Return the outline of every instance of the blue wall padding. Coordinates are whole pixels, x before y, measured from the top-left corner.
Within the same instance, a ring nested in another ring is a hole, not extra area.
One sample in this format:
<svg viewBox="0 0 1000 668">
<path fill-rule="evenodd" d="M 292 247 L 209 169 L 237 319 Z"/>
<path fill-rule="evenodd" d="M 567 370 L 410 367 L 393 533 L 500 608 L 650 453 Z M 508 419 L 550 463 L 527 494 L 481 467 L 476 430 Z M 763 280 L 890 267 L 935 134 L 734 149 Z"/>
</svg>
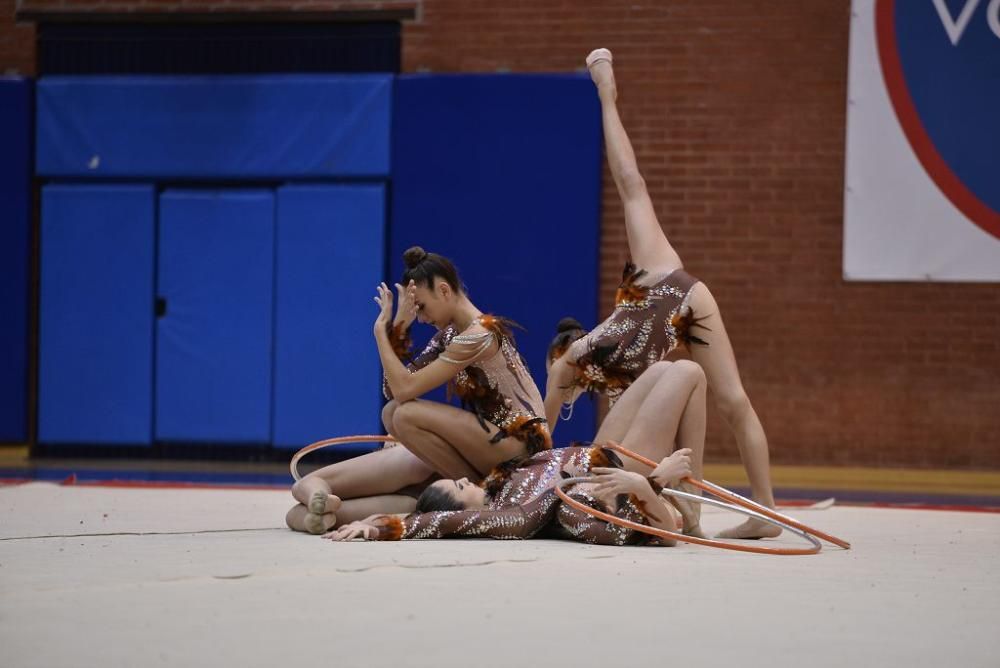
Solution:
<svg viewBox="0 0 1000 668">
<path fill-rule="evenodd" d="M 394 98 L 392 219 L 390 231 L 390 273 L 394 279 L 403 273 L 401 253 L 412 244 L 448 256 L 457 264 L 474 303 L 481 309 L 514 319 L 528 330 L 518 333 L 518 343 L 543 394 L 545 385 L 545 351 L 560 318 L 571 314 L 589 328 L 597 323 L 601 153 L 601 119 L 597 95 L 589 78 L 579 75 L 414 75 L 399 77 Z M 594 438 L 595 416 L 589 400 L 578 400 L 572 422 L 561 423 L 554 435 L 557 444 Z M 414 338 L 424 340 L 432 333 L 419 325 Z"/>
<path fill-rule="evenodd" d="M 0 163 L 0 318 L 5 323 L 0 328 L 0 442 L 22 442 L 27 440 L 27 355 L 30 239 L 31 217 L 31 187 L 32 87 L 30 79 L 0 77 Z"/>
<path fill-rule="evenodd" d="M 42 190 L 38 441 L 60 443 L 141 445 L 152 443 L 153 310 L 155 191 L 150 185 L 49 185 Z"/>
<path fill-rule="evenodd" d="M 385 191 L 382 185 L 287 186 L 278 190 L 277 225 L 275 383 L 274 390 L 274 445 L 283 448 L 298 448 L 320 439 L 351 434 L 381 433 L 381 368 L 371 328 L 379 310 L 374 302 L 375 288 L 384 277 L 385 219 Z M 371 445 L 339 448 L 354 452 L 371 449 Z"/>
<path fill-rule="evenodd" d="M 46 77 L 38 81 L 37 106 L 37 172 L 43 176 L 263 178 L 284 177 L 360 177 L 383 176 L 389 172 L 389 141 L 392 77 L 388 75 L 271 75 L 265 76 L 171 77 L 131 76 Z"/>
<path fill-rule="evenodd" d="M 166 313 L 157 319 L 156 439 L 169 442 L 214 441 L 222 443 L 269 443 L 271 423 L 274 226 L 274 194 L 268 190 L 177 190 L 164 192 L 160 198 L 158 278 L 157 294 L 166 301 Z"/>
</svg>

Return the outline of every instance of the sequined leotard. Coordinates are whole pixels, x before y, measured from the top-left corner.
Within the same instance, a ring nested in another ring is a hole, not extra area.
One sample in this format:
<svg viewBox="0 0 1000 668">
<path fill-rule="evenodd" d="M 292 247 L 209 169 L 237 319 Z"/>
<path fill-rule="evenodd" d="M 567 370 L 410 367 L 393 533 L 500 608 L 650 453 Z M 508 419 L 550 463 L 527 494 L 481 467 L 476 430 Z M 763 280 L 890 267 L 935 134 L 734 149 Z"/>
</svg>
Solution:
<svg viewBox="0 0 1000 668">
<path fill-rule="evenodd" d="M 616 295 L 616 305 L 612 314 L 592 331 L 572 344 L 565 353 L 575 373 L 569 386 L 608 395 L 612 405 L 640 374 L 684 342 L 707 345 L 691 331 L 701 326 L 688 305 L 692 288 L 700 281 L 680 268 L 651 283 L 639 283 L 640 279 L 646 278 L 646 273 L 628 262 L 623 273 L 623 278 Z"/>
<path fill-rule="evenodd" d="M 499 429 L 490 441 L 495 443 L 509 436 L 524 442 L 530 455 L 551 448 L 552 442 L 546 422 L 542 397 L 515 345 L 508 320 L 484 313 L 460 334 L 452 325 L 439 331 L 416 358 L 409 360 L 409 334 L 398 328 L 389 329 L 389 338 L 394 350 L 412 373 L 438 359 L 455 364 L 468 364 L 449 382 L 448 391 L 460 399 L 463 407 L 475 414 L 484 430 L 489 431 L 488 422 Z M 384 381 L 383 390 L 387 398 L 392 398 L 388 385 Z M 498 347 L 493 354 L 489 353 L 495 341 Z"/>
<path fill-rule="evenodd" d="M 491 498 L 487 508 L 479 510 L 443 511 L 410 514 L 404 517 L 387 515 L 372 520 L 379 530 L 378 540 L 389 540 L 456 537 L 488 537 L 500 539 L 529 539 L 548 525 L 558 525 L 570 537 L 588 543 L 611 545 L 635 544 L 645 541 L 644 534 L 595 519 L 587 514 L 561 503 L 553 488 L 564 475 L 575 476 L 588 474 L 592 466 L 620 465 L 612 452 L 599 447 L 568 447 L 541 452 L 518 464 L 506 463 L 499 466 L 485 478 L 482 484 Z M 587 505 L 634 522 L 650 524 L 641 508 L 642 504 L 632 495 L 620 495 L 616 508 L 610 510 L 580 485 L 574 485 L 567 492 L 569 496 Z"/>
</svg>

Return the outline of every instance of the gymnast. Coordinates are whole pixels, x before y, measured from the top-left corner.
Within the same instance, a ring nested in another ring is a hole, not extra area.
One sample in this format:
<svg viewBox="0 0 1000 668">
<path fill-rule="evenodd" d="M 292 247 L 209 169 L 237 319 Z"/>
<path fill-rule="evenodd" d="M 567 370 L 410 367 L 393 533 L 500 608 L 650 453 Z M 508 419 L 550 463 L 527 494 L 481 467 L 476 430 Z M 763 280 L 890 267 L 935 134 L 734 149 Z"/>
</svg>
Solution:
<svg viewBox="0 0 1000 668">
<path fill-rule="evenodd" d="M 614 451 L 597 445 L 541 451 L 526 460 L 508 462 L 497 467 L 477 486 L 466 478 L 438 480 L 427 487 L 417 502 L 417 512 L 406 515 L 379 514 L 345 525 L 323 536 L 333 540 L 389 540 L 467 536 L 518 539 L 536 536 L 565 537 L 592 543 L 618 545 L 645 543 L 672 545 L 674 540 L 648 540 L 646 534 L 605 522 L 560 502 L 553 488 L 562 478 L 592 475 L 594 482 L 574 483 L 567 491 L 570 497 L 586 505 L 627 520 L 671 531 L 681 528 L 685 534 L 702 537 L 698 505 L 672 498 L 668 503 L 658 492 L 664 486 L 676 487 L 681 478 L 691 475 L 700 478 L 705 429 L 705 375 L 698 365 L 688 360 L 655 363 L 627 390 L 612 409 L 598 443 L 620 442 L 623 446 L 660 463 L 649 477 L 623 469 Z"/>
<path fill-rule="evenodd" d="M 739 451 L 749 478 L 754 499 L 771 508 L 775 506 L 770 478 L 768 446 L 763 427 L 745 392 L 718 305 L 706 285 L 684 271 L 680 257 L 668 241 L 660 225 L 616 106 L 617 92 L 610 50 L 596 49 L 585 60 L 600 97 L 608 163 L 623 204 L 629 249 L 633 262 L 627 262 L 612 314 L 588 334 L 574 319 L 562 319 L 548 357 L 549 367 L 545 401 L 545 414 L 552 432 L 564 406 L 571 413 L 572 404 L 584 392 L 607 395 L 612 405 L 656 363 L 681 344 L 687 347 L 692 359 L 703 368 L 718 407 L 736 437 Z M 720 533 L 718 537 L 748 539 L 777 536 L 781 529 L 751 518 L 744 523 Z"/>
<path fill-rule="evenodd" d="M 393 293 L 384 283 L 378 286 L 375 300 L 380 309 L 373 330 L 384 374 L 383 390 L 389 402 L 382 411 L 383 426 L 405 447 L 390 447 L 320 469 L 295 482 L 291 491 L 298 504 L 287 513 L 286 522 L 291 529 L 317 534 L 377 512 L 409 512 L 415 508 L 415 498 L 436 475 L 479 480 L 497 464 L 550 449 L 552 442 L 545 419 L 543 400 L 516 347 L 509 320 L 483 313 L 469 299 L 456 269 L 449 259 L 414 246 L 404 253 L 405 271 L 402 284 L 396 284 L 400 304 L 393 319 Z M 438 331 L 419 355 L 411 359 L 409 329 L 415 319 L 433 325 Z M 462 408 L 417 398 L 442 384 L 461 400 Z"/>
</svg>

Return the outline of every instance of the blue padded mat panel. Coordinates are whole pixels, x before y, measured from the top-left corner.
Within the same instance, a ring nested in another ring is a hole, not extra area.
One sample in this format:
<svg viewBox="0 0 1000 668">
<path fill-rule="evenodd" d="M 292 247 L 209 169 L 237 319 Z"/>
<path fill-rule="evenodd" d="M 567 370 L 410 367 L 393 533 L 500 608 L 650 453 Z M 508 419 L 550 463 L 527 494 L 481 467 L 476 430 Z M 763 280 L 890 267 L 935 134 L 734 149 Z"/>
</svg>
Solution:
<svg viewBox="0 0 1000 668">
<path fill-rule="evenodd" d="M 267 443 L 271 440 L 274 196 L 269 190 L 169 190 L 160 196 L 158 293 L 166 302 L 166 312 L 157 322 L 156 440 L 186 442 Z"/>
<path fill-rule="evenodd" d="M 385 235 L 385 188 L 381 185 L 286 186 L 278 190 L 277 216 L 276 323 L 274 413 L 274 445 L 283 448 L 296 448 L 321 439 L 347 434 L 382 433 L 380 410 L 382 404 L 380 363 L 371 330 L 378 309 L 371 298 L 384 275 Z M 369 446 L 343 446 L 351 451 L 367 451 Z"/>
<path fill-rule="evenodd" d="M 392 77 L 388 75 L 264 75 L 256 76 L 125 76 L 47 77 L 39 80 L 37 99 L 37 168 L 39 175 L 91 177 L 198 177 L 229 178 L 276 177 L 385 176 L 389 170 L 389 138 Z"/>
<path fill-rule="evenodd" d="M 42 195 L 38 439 L 43 443 L 149 445 L 152 437 L 153 290 L 155 192 L 151 186 L 133 185 L 96 186 L 46 185 Z"/>
</svg>

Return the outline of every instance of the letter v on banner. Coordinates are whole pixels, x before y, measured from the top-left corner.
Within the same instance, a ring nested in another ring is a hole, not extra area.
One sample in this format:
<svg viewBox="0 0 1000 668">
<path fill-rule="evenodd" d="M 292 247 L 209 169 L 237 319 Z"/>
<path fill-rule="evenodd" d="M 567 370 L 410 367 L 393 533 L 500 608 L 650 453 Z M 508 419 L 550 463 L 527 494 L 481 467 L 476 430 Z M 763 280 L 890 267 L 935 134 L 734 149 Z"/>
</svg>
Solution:
<svg viewBox="0 0 1000 668">
<path fill-rule="evenodd" d="M 932 0 L 942 23 L 953 45 L 957 45 L 970 21 L 975 10 L 981 0 L 965 0 L 965 4 L 956 20 L 953 19 L 945 0 Z"/>
</svg>

